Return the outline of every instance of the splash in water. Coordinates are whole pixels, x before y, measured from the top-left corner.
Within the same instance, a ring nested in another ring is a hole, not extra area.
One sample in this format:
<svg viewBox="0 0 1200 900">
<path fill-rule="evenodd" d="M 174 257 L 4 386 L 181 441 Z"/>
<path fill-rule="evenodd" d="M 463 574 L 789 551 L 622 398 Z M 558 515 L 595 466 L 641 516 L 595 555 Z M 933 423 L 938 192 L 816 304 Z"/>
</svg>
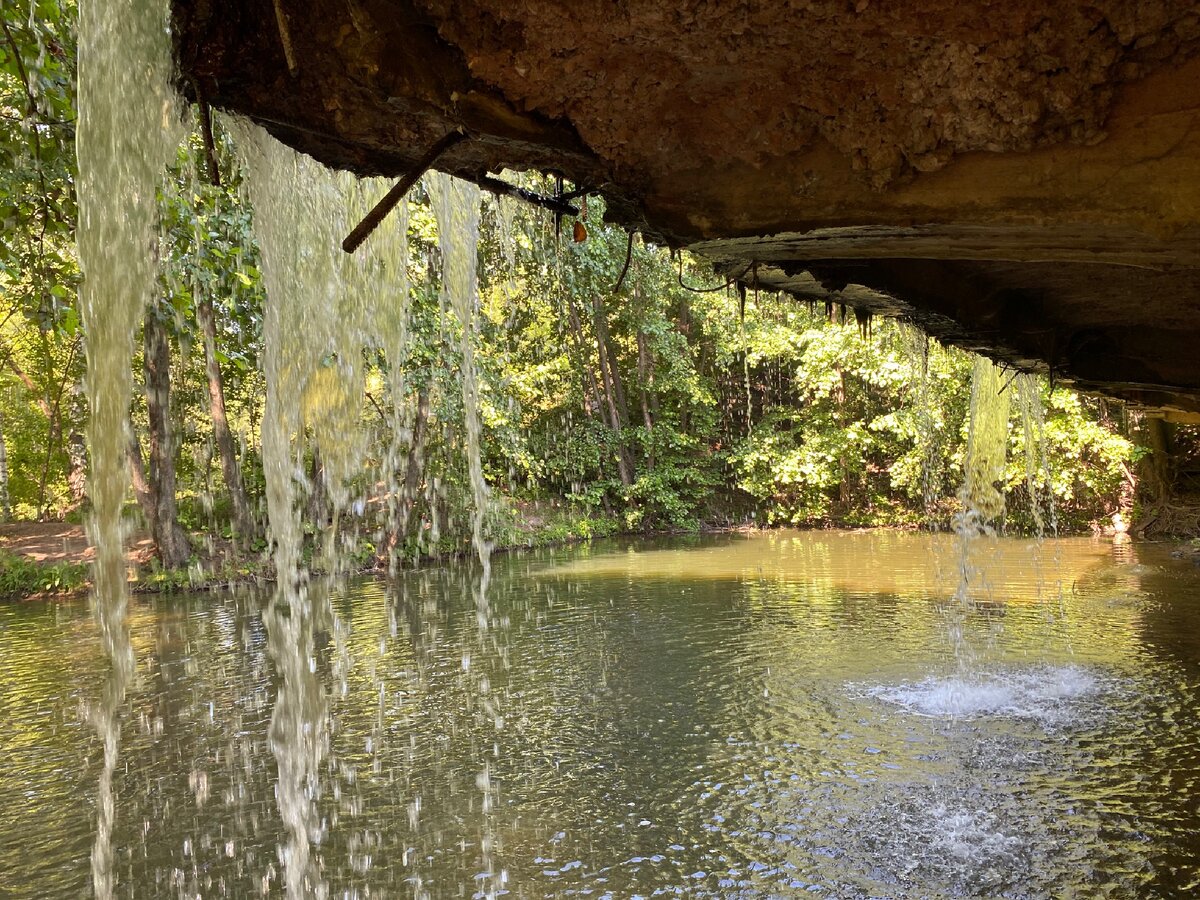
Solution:
<svg viewBox="0 0 1200 900">
<path fill-rule="evenodd" d="M 1096 695 L 1103 689 L 1103 682 L 1095 672 L 1084 667 L 1068 665 L 1064 666 L 1038 666 L 1017 670 L 996 670 L 944 678 L 932 677 L 915 682 L 867 689 L 867 694 L 920 715 L 941 718 L 1011 717 L 1031 720 L 1044 724 L 1055 724 L 1068 719 L 1079 702 Z"/>
</svg>

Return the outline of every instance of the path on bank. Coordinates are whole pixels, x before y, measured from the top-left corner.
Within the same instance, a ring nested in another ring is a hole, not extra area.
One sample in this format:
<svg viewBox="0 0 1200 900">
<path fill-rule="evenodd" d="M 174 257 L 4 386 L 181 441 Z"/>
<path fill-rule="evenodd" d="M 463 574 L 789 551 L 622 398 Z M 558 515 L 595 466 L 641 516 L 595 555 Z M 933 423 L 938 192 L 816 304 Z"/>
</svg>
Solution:
<svg viewBox="0 0 1200 900">
<path fill-rule="evenodd" d="M 81 525 L 58 522 L 24 522 L 0 525 L 0 549 L 24 556 L 36 562 L 47 564 L 70 563 L 77 564 L 91 562 L 96 552 Z M 153 554 L 153 541 L 147 533 L 137 531 L 129 538 L 127 556 L 130 562 L 139 565 L 147 563 Z"/>
</svg>

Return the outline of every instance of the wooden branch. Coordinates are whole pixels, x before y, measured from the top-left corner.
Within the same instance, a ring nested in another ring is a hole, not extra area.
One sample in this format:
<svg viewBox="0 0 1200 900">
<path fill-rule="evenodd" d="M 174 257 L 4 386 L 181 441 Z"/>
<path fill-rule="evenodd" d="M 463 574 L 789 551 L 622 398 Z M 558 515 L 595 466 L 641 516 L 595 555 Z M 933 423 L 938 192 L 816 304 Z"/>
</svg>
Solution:
<svg viewBox="0 0 1200 900">
<path fill-rule="evenodd" d="M 49 420 L 53 420 L 53 410 L 49 402 L 41 393 L 37 385 L 27 372 L 23 370 L 13 357 L 11 350 L 6 350 L 4 362 L 31 395 L 32 400 Z"/>
<path fill-rule="evenodd" d="M 452 131 L 435 143 L 410 172 L 398 181 L 353 230 L 342 243 L 342 249 L 347 253 L 352 253 L 363 243 L 400 201 L 416 182 L 433 164 L 440 156 L 452 147 L 468 138 L 462 131 Z"/>
<path fill-rule="evenodd" d="M 372 393 L 366 390 L 365 395 L 375 409 L 381 419 L 381 421 L 386 428 L 389 424 L 389 420 L 380 404 L 372 394 Z"/>
<path fill-rule="evenodd" d="M 273 0 L 278 31 L 290 74 L 295 75 L 298 68 L 293 44 L 291 38 L 286 14 L 282 8 L 281 0 Z"/>
<path fill-rule="evenodd" d="M 28 102 L 29 114 L 32 119 L 40 121 L 40 114 L 34 92 L 27 73 L 21 53 L 7 20 L 0 17 L 0 27 L 3 31 L 8 45 L 13 55 L 15 66 Z"/>
<path fill-rule="evenodd" d="M 561 197 L 547 196 L 490 176 L 484 176 L 478 179 L 479 186 L 483 189 L 498 195 L 514 197 L 527 203 L 547 209 L 559 215 L 578 216 L 580 211 Z"/>
</svg>

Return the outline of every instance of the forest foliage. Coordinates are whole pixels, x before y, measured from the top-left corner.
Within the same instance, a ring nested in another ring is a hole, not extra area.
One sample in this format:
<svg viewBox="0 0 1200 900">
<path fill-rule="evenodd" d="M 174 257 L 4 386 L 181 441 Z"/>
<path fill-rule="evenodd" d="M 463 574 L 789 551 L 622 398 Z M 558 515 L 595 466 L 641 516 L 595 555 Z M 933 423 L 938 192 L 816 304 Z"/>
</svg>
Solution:
<svg viewBox="0 0 1200 900">
<path fill-rule="evenodd" d="M 581 242 L 568 222 L 516 201 L 485 195 L 480 244 L 480 306 L 474 334 L 493 532 L 502 539 L 533 526 L 559 537 L 644 529 L 692 529 L 707 525 L 944 525 L 953 511 L 966 444 L 971 358 L 890 319 L 860 324 L 837 308 L 810 307 L 786 295 L 737 290 L 694 260 L 604 223 L 602 199 L 589 197 Z M 0 451 L 3 516 L 17 520 L 80 515 L 86 508 L 82 334 L 76 304 L 73 2 L 35 2 L 18 17 L 5 5 L 0 63 Z M 263 282 L 250 205 L 232 139 L 217 120 L 214 155 L 222 183 L 213 185 L 198 120 L 161 187 L 160 293 L 146 313 L 148 349 L 166 341 L 169 358 L 169 460 L 146 467 L 143 450 L 155 437 L 144 398 L 163 374 L 141 357 L 133 362 L 144 389 L 131 411 L 133 496 L 153 495 L 164 464 L 175 467 L 177 516 L 187 531 L 262 547 Z M 427 193 L 419 185 L 409 196 L 408 340 L 403 360 L 364 347 L 365 389 L 357 399 L 369 464 L 355 485 L 368 555 L 386 545 L 408 554 L 460 547 L 468 528 L 469 492 L 462 454 L 461 344 L 440 292 L 437 229 Z M 1062 528 L 1087 528 L 1130 502 L 1135 447 L 1120 409 L 1041 380 L 1046 442 L 1032 479 L 1054 495 Z M 1021 505 L 1029 484 L 1019 412 L 1014 409 L 1006 487 L 1014 529 L 1029 526 Z M 316 529 L 329 518 L 319 458 L 310 458 L 311 518 Z M 526 173 L 525 186 L 552 194 L 554 181 Z M 404 366 L 403 395 L 395 395 L 388 372 Z M 393 487 L 403 493 L 403 528 L 396 528 Z M 396 420 L 404 423 L 404 454 L 394 455 Z M 140 515 L 153 520 L 157 506 L 143 502 Z"/>
</svg>

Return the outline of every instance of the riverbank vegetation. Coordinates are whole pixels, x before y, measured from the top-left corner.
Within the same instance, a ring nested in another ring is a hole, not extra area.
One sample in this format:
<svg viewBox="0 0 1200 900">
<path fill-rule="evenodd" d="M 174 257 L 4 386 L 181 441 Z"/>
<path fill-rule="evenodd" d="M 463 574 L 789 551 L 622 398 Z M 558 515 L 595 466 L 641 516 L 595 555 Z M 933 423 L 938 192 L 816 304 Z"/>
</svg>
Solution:
<svg viewBox="0 0 1200 900">
<path fill-rule="evenodd" d="M 928 340 L 904 324 L 735 287 L 691 258 L 604 224 L 602 199 L 587 196 L 577 222 L 488 194 L 479 242 L 480 304 L 470 346 L 479 369 L 484 474 L 493 497 L 487 520 L 494 540 L 509 544 L 636 531 L 746 525 L 934 526 L 947 524 L 955 507 L 967 437 L 971 355 Z M 262 367 L 265 290 L 250 208 L 233 140 L 218 120 L 209 149 L 197 120 L 160 192 L 160 293 L 145 311 L 138 373 L 140 394 L 130 413 L 131 517 L 150 531 L 167 570 L 230 550 L 250 559 L 266 548 L 261 432 L 266 388 Z M 73 3 L 35 4 L 35 16 L 13 19 L 6 8 L 0 60 L 0 294 L 0 517 L 22 520 L 86 516 L 84 346 L 75 299 L 80 276 L 74 250 Z M 425 188 L 417 186 L 407 202 L 409 256 L 406 295 L 394 302 L 408 311 L 403 359 L 363 347 L 364 390 L 347 400 L 363 437 L 363 472 L 348 485 L 331 485 L 318 443 L 303 461 L 307 519 L 314 546 L 322 535 L 353 536 L 351 553 L 366 560 L 460 551 L 469 540 L 471 490 L 463 456 L 462 333 L 441 292 L 437 226 Z M 1060 529 L 1087 530 L 1133 509 L 1139 459 L 1153 452 L 1124 410 L 1041 379 L 1038 449 L 1024 455 L 1027 430 L 1015 403 L 1004 489 L 1010 498 L 1007 528 L 1030 528 L 1024 500 L 1030 488 L 1053 494 Z M 560 188 L 552 180 L 525 174 L 524 186 L 549 195 Z"/>
<path fill-rule="evenodd" d="M 0 601 L 16 600 L 38 595 L 66 594 L 76 592 L 88 582 L 88 568 L 85 564 L 64 562 L 44 564 L 31 559 L 25 555 L 0 549 Z"/>
</svg>

